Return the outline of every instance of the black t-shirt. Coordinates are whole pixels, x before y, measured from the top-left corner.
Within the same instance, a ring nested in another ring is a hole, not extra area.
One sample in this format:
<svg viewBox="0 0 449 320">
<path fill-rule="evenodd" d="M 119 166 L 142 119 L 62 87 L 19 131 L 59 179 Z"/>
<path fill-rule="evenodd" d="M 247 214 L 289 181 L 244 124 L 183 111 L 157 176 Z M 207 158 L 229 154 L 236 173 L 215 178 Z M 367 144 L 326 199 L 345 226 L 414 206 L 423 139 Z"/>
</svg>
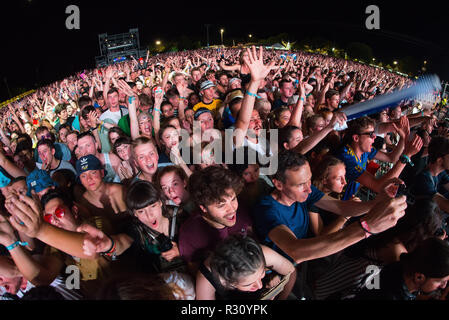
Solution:
<svg viewBox="0 0 449 320">
<path fill-rule="evenodd" d="M 405 284 L 403 277 L 403 268 L 400 262 L 396 262 L 384 267 L 380 273 L 380 278 L 379 289 L 374 288 L 370 289 L 365 288 L 359 293 L 355 296 L 354 300 L 416 300 L 416 295 L 410 292 Z"/>
<path fill-rule="evenodd" d="M 280 99 L 275 100 L 273 104 L 272 109 L 273 110 L 277 109 L 277 108 L 285 106 L 286 108 L 288 105 L 288 103 L 284 102 L 279 98 Z"/>
</svg>

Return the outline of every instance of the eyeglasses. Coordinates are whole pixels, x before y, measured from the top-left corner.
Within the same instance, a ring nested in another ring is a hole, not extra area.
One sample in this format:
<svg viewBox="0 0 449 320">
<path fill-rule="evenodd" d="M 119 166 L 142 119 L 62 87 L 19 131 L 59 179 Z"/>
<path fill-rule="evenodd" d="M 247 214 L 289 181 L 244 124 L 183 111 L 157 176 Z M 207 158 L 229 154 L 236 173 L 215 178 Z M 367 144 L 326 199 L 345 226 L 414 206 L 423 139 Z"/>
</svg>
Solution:
<svg viewBox="0 0 449 320">
<path fill-rule="evenodd" d="M 375 135 L 374 131 L 371 132 L 359 133 L 359 135 L 367 135 L 371 138 L 375 138 L 376 137 L 376 133 Z"/>
<path fill-rule="evenodd" d="M 54 216 L 55 216 L 59 219 L 63 218 L 65 214 L 65 212 L 64 208 L 60 207 L 57 207 L 54 212 L 54 214 L 44 214 L 43 218 L 44 218 L 45 221 L 51 224 L 54 222 Z"/>
</svg>

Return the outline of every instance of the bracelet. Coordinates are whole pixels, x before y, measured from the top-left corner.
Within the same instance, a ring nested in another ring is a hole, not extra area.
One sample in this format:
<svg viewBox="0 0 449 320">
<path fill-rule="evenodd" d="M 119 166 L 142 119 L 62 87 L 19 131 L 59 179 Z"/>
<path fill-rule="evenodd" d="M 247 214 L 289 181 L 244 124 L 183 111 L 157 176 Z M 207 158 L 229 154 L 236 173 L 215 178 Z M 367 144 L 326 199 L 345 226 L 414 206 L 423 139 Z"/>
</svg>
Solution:
<svg viewBox="0 0 449 320">
<path fill-rule="evenodd" d="M 17 247 L 18 246 L 27 246 L 28 244 L 28 242 L 25 242 L 17 241 L 12 244 L 6 247 L 7 250 L 10 251 Z"/>
<path fill-rule="evenodd" d="M 300 100 L 304 102 L 305 101 L 304 97 L 301 97 Z"/>
<path fill-rule="evenodd" d="M 116 247 L 116 245 L 114 241 L 110 236 L 106 235 L 111 241 L 112 242 L 111 244 L 111 248 L 108 250 L 104 252 L 101 253 L 108 256 L 109 256 L 115 251 Z"/>
<path fill-rule="evenodd" d="M 187 98 L 186 97 L 182 97 L 180 96 L 181 101 L 182 100 L 186 100 Z"/>
<path fill-rule="evenodd" d="M 374 235 L 376 234 L 371 232 L 369 227 L 366 221 L 362 220 L 360 220 L 358 221 L 360 226 L 365 233 L 365 238 L 367 238 L 372 235 Z"/>
<path fill-rule="evenodd" d="M 162 114 L 161 110 L 156 108 L 154 108 L 152 109 L 160 113 L 161 114 Z"/>
<path fill-rule="evenodd" d="M 248 95 L 256 98 L 261 99 L 261 97 L 259 95 L 252 93 L 248 91 L 246 91 L 246 95 L 247 93 Z"/>
<path fill-rule="evenodd" d="M 134 102 L 135 98 L 135 96 L 130 96 L 128 99 L 128 103 L 131 104 Z"/>
<path fill-rule="evenodd" d="M 424 116 L 424 112 L 422 110 L 421 112 L 421 116 L 423 117 Z"/>
</svg>

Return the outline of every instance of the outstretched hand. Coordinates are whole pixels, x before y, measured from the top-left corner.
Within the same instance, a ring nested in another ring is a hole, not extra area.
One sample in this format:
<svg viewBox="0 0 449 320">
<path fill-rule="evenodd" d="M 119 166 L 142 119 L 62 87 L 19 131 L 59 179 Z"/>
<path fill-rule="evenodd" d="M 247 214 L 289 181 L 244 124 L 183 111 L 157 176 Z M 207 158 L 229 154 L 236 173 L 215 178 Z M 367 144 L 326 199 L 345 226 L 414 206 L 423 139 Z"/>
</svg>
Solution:
<svg viewBox="0 0 449 320">
<path fill-rule="evenodd" d="M 251 51 L 248 47 L 247 51 L 249 56 L 243 56 L 243 60 L 250 70 L 251 76 L 252 81 L 260 81 L 265 79 L 265 78 L 272 69 L 274 69 L 275 63 L 273 59 L 268 65 L 264 65 L 263 60 L 263 49 L 264 48 L 260 47 L 259 54 L 257 54 L 255 46 L 253 46 Z"/>
</svg>

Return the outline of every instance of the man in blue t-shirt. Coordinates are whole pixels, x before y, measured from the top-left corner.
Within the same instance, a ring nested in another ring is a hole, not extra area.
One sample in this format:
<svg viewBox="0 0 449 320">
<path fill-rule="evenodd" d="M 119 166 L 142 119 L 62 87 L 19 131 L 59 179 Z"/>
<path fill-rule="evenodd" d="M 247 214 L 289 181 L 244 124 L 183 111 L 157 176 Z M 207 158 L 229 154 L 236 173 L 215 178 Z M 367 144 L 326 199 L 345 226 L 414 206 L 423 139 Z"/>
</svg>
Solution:
<svg viewBox="0 0 449 320">
<path fill-rule="evenodd" d="M 346 179 L 348 183 L 342 200 L 350 200 L 356 193 L 361 184 L 379 194 L 384 183 L 390 179 L 398 177 L 406 165 L 409 159 L 421 149 L 423 143 L 421 138 L 417 136 L 413 139 L 406 142 L 410 129 L 407 117 L 402 117 L 399 125 L 395 127 L 401 138 L 395 149 L 390 153 L 379 151 L 372 147 L 376 137 L 375 130 L 375 121 L 367 117 L 362 117 L 349 122 L 345 135 L 343 147 L 338 150 L 335 156 L 344 162 L 346 167 Z M 367 162 L 373 159 L 388 162 L 395 163 L 392 169 L 378 179 L 370 173 L 366 171 Z"/>
<path fill-rule="evenodd" d="M 260 240 L 280 253 L 297 263 L 328 256 L 341 250 L 359 241 L 373 233 L 381 232 L 395 225 L 397 219 L 403 215 L 406 204 L 404 196 L 388 200 L 384 195 L 376 198 L 376 200 L 366 202 L 344 201 L 337 200 L 326 195 L 311 185 L 311 172 L 310 167 L 305 157 L 293 151 L 287 150 L 278 155 L 278 171 L 272 178 L 275 189 L 271 194 L 261 199 L 254 209 L 253 214 L 254 223 Z M 358 223 L 353 223 L 338 231 L 330 234 L 307 239 L 306 237 L 309 227 L 309 210 L 312 205 L 343 216 L 358 216 L 368 212 Z"/>
</svg>

